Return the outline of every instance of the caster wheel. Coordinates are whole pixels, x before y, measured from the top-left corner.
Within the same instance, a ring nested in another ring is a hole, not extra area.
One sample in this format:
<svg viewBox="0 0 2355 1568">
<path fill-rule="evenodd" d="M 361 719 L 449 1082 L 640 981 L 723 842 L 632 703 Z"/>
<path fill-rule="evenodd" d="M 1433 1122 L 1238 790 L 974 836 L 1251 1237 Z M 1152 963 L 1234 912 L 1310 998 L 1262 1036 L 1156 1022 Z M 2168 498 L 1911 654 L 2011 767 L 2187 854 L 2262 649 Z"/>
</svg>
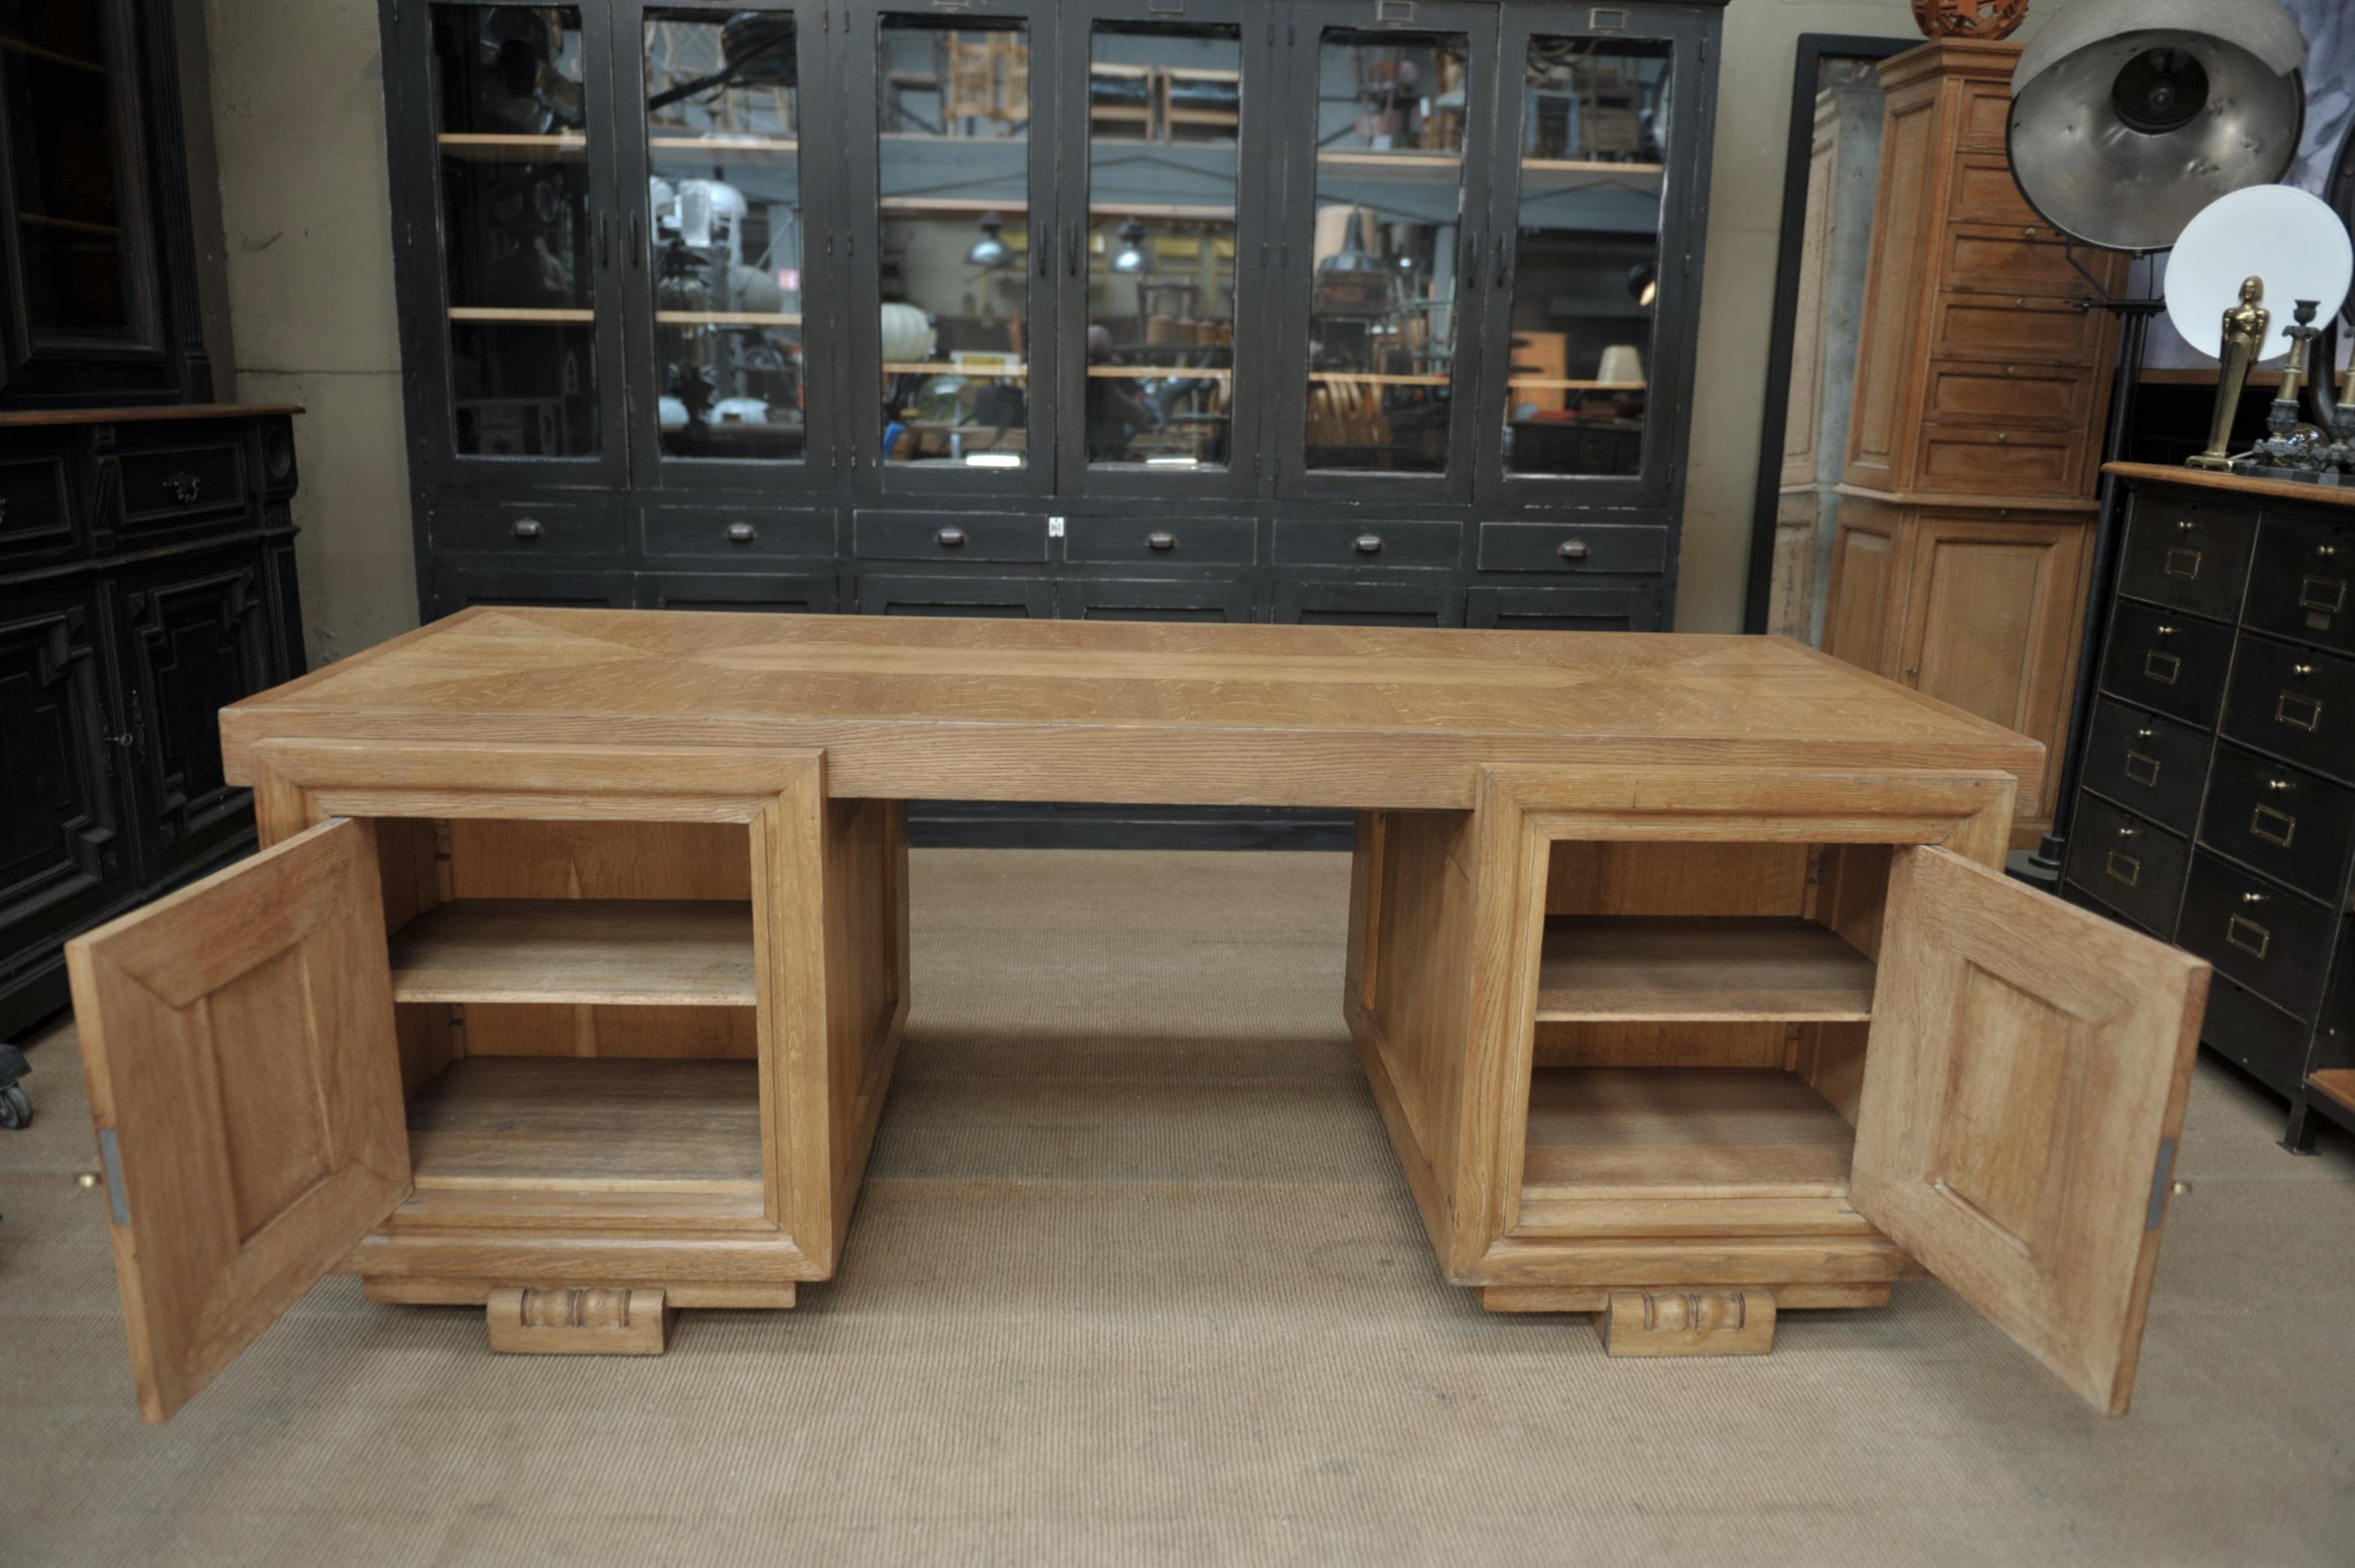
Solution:
<svg viewBox="0 0 2355 1568">
<path fill-rule="evenodd" d="M 0 1128 L 20 1130 L 28 1125 L 33 1116 L 32 1106 L 28 1097 L 21 1087 L 11 1085 L 0 1093 Z"/>
</svg>

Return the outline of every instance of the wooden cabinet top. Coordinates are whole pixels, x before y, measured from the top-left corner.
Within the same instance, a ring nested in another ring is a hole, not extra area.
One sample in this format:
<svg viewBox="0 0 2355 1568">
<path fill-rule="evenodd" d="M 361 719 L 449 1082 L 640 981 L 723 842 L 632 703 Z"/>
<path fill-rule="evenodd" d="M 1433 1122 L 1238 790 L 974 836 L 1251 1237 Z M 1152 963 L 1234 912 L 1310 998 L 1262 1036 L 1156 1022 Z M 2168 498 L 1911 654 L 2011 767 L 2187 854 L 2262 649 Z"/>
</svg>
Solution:
<svg viewBox="0 0 2355 1568">
<path fill-rule="evenodd" d="M 2241 496 L 2255 500 L 2296 501 L 2319 507 L 2355 508 L 2355 485 L 2333 485 L 2266 478 L 2179 466 L 2112 462 L 2103 471 L 2137 484 L 2172 485 Z"/>
<path fill-rule="evenodd" d="M 1462 809 L 1476 803 L 1481 765 L 1525 763 L 1977 770 L 2011 773 L 2026 794 L 2041 776 L 2041 747 L 2023 737 L 1783 638 L 820 616 L 484 607 L 466 611 L 223 710 L 221 726 L 232 777 L 251 780 L 251 746 L 265 740 L 536 745 L 566 748 L 824 748 L 830 795 Z"/>
</svg>

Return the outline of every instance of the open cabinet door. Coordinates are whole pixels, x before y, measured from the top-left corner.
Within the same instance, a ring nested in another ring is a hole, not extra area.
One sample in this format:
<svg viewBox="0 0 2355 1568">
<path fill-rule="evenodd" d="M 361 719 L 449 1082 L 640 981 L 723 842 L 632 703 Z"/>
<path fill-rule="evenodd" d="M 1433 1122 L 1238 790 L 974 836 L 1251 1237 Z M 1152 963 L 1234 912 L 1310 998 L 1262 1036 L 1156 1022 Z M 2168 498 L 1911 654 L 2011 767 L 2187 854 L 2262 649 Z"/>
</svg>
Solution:
<svg viewBox="0 0 2355 1568">
<path fill-rule="evenodd" d="M 399 1205 L 410 1183 L 379 878 L 368 832 L 341 818 L 320 826 L 67 945 L 74 1004 L 110 1202 L 118 1279 L 143 1412 L 150 1421 L 166 1420 Z"/>
<path fill-rule="evenodd" d="M 2207 990 L 2209 965 L 1940 849 L 1916 847 L 1896 853 L 1890 883 L 1851 1177 L 1853 1207 L 2094 1403 L 2115 1414 L 2127 1408 Z"/>
</svg>

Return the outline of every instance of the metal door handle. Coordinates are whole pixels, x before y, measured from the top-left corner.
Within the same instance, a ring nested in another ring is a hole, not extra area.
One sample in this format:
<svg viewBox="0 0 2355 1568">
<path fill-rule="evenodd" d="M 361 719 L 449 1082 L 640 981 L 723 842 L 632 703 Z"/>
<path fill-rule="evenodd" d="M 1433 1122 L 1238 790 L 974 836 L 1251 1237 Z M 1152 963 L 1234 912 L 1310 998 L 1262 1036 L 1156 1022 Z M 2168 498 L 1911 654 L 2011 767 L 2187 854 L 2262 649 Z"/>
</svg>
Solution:
<svg viewBox="0 0 2355 1568">
<path fill-rule="evenodd" d="M 193 504 L 201 495 L 202 482 L 198 476 L 184 471 L 177 471 L 168 476 L 165 481 L 177 500 L 183 505 Z"/>
<path fill-rule="evenodd" d="M 738 521 L 729 525 L 726 530 L 726 537 L 731 543 L 743 544 L 753 543 L 757 536 L 755 528 L 748 522 Z"/>
<path fill-rule="evenodd" d="M 1500 231 L 1492 237 L 1493 284 L 1498 290 L 1504 289 L 1507 282 L 1510 256 L 1508 236 Z"/>
<path fill-rule="evenodd" d="M 1371 554 L 1380 552 L 1383 547 L 1383 541 L 1380 535 L 1370 533 L 1358 535 L 1353 543 L 1354 548 L 1359 553 Z"/>
<path fill-rule="evenodd" d="M 1557 555 L 1563 559 L 1573 560 L 1586 559 L 1590 553 L 1589 547 L 1584 541 L 1572 539 L 1562 542 L 1557 549 Z"/>
<path fill-rule="evenodd" d="M 511 530 L 514 537 L 519 539 L 528 540 L 539 539 L 544 533 L 544 526 L 537 519 L 522 518 L 514 523 Z"/>
<path fill-rule="evenodd" d="M 936 535 L 936 542 L 943 547 L 952 548 L 962 547 L 966 541 L 966 534 L 962 528 L 952 527 L 940 528 Z"/>
<path fill-rule="evenodd" d="M 612 217 L 610 213 L 600 213 L 598 219 L 598 231 L 601 265 L 609 271 L 613 263 L 613 247 Z"/>
<path fill-rule="evenodd" d="M 1067 226 L 1065 240 L 1067 276 L 1077 278 L 1081 273 L 1085 247 L 1082 224 L 1076 219 Z"/>
<path fill-rule="evenodd" d="M 1149 548 L 1157 551 L 1165 551 L 1173 549 L 1177 541 L 1175 534 L 1163 530 L 1156 530 L 1147 535 L 1146 542 Z"/>
<path fill-rule="evenodd" d="M 644 239 L 641 215 L 634 211 L 631 214 L 628 244 L 628 259 L 631 269 L 635 272 L 642 264 Z"/>
</svg>

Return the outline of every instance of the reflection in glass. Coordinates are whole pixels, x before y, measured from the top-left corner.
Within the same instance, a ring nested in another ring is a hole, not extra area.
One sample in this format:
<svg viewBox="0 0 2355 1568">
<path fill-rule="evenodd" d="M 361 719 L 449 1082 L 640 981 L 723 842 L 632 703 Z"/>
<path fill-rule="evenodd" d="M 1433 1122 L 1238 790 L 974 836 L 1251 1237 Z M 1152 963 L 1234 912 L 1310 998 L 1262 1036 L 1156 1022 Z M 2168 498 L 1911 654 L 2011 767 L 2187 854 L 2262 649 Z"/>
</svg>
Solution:
<svg viewBox="0 0 2355 1568">
<path fill-rule="evenodd" d="M 881 451 L 890 463 L 1016 468 L 1027 461 L 1029 50 L 1022 25 L 892 17 L 879 26 L 879 93 L 880 270 Z"/>
<path fill-rule="evenodd" d="M 1668 44 L 1539 37 L 1530 39 L 1525 61 L 1520 126 L 1518 229 L 1513 272 L 1504 464 L 1508 473 L 1554 475 L 1635 475 L 1641 471 L 1654 316 L 1661 288 L 1659 230 L 1668 106 Z"/>
<path fill-rule="evenodd" d="M 1318 53 L 1316 161 L 1306 449 L 1309 468 L 1436 473 L 1448 466 L 1447 424 L 1458 329 L 1456 270 L 1463 203 L 1462 151 L 1469 101 L 1466 39 L 1462 36 L 1327 29 Z"/>
<path fill-rule="evenodd" d="M 1096 465 L 1225 468 L 1231 453 L 1235 303 L 1236 198 L 1241 110 L 1240 34 L 1233 27 L 1100 26 L 1093 32 L 1090 67 L 1086 435 L 1089 462 Z"/>
<path fill-rule="evenodd" d="M 136 204 L 123 188 L 129 171 L 118 136 L 124 42 L 117 34 L 118 9 L 89 0 L 0 0 L 0 91 L 4 93 L 27 325 L 36 338 L 137 336 L 144 312 L 134 260 L 144 252 Z"/>
<path fill-rule="evenodd" d="M 450 325 L 452 397 L 456 450 L 483 455 L 575 456 L 595 453 L 601 443 L 595 360 L 594 228 L 590 208 L 583 42 L 577 6 L 451 5 L 432 11 L 432 84 L 437 128 Z"/>
<path fill-rule="evenodd" d="M 803 230 L 800 201 L 796 37 L 791 15 L 662 8 L 646 13 L 643 37 L 649 158 L 656 385 L 661 449 L 666 456 L 794 460 L 805 453 L 806 389 L 802 307 Z"/>
</svg>

